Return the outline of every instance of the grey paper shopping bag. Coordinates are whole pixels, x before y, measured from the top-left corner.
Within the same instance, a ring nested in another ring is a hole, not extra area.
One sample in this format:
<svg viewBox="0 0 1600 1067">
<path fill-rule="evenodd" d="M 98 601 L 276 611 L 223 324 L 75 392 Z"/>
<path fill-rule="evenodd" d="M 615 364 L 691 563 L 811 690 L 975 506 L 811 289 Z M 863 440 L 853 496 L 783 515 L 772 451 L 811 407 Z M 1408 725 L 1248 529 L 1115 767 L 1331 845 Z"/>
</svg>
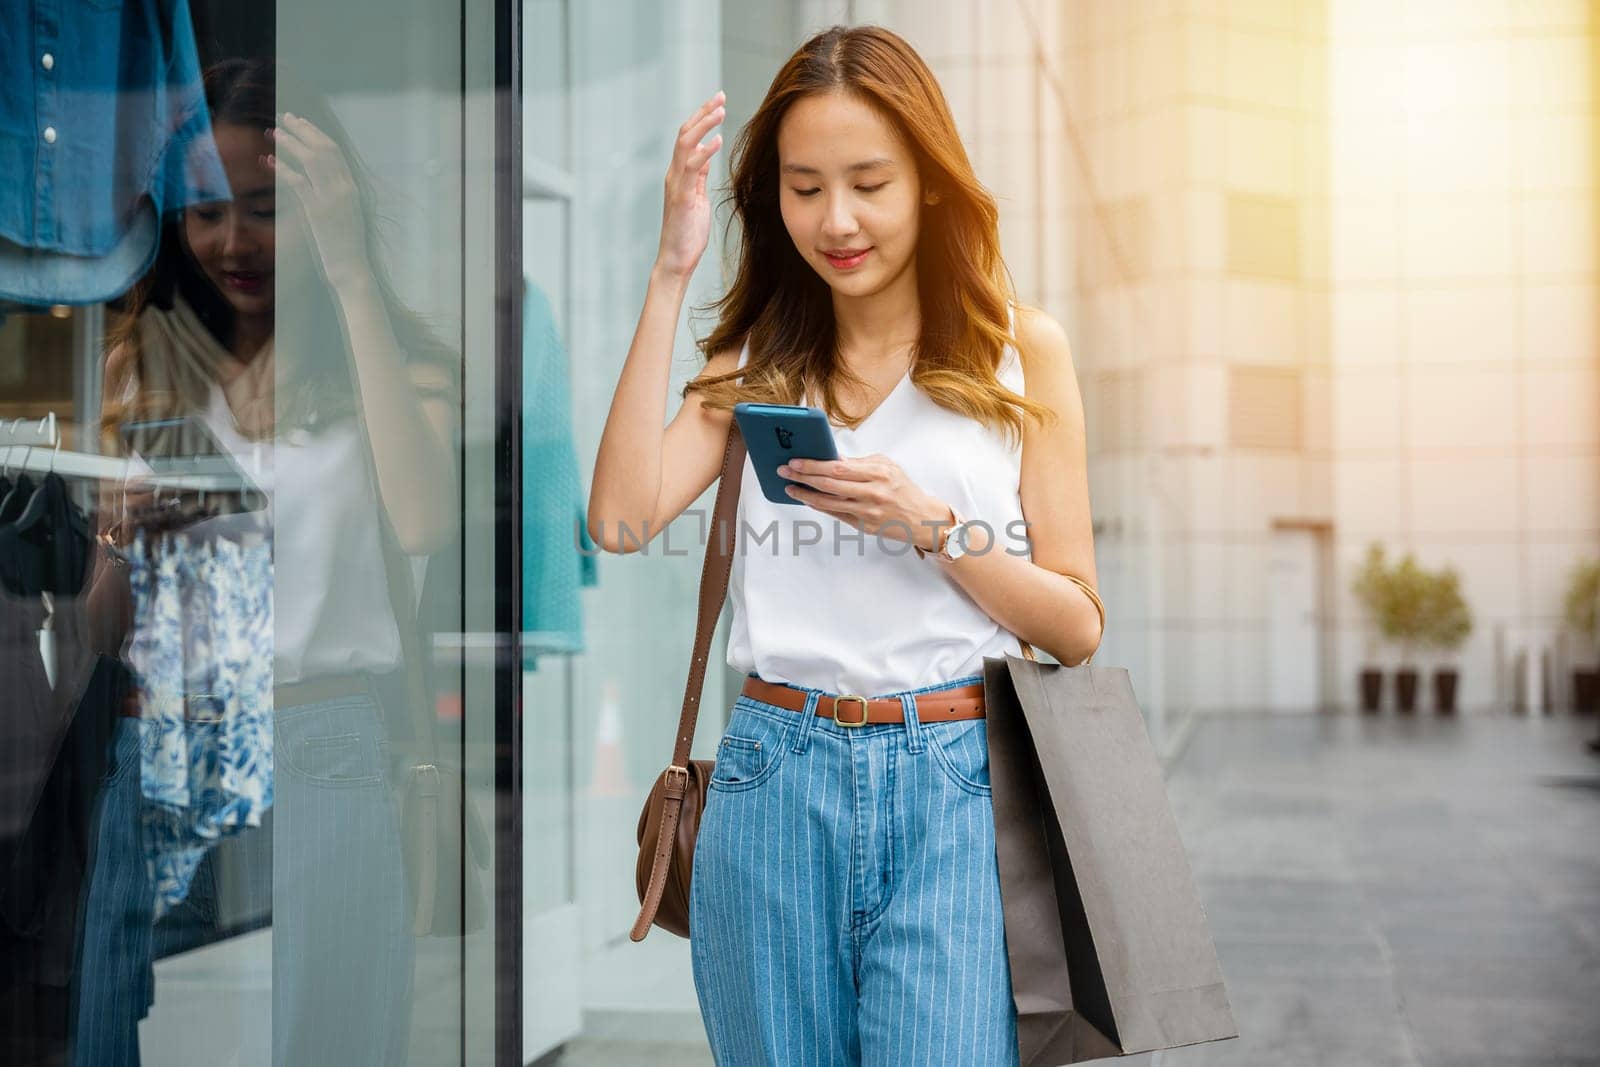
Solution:
<svg viewBox="0 0 1600 1067">
<path fill-rule="evenodd" d="M 1209 929 L 1166 792 L 1164 780 L 1125 668 L 1044 663 L 1009 655 L 984 659 L 987 734 L 1002 901 L 1022 1067 L 1052 1067 L 1238 1036 Z"/>
</svg>

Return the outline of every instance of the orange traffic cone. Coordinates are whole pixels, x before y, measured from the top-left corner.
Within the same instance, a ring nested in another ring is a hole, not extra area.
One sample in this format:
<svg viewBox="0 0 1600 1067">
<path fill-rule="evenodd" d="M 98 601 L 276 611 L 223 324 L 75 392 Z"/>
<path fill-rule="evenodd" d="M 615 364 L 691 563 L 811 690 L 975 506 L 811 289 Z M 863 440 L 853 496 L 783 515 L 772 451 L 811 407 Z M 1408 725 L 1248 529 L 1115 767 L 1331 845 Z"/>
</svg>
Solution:
<svg viewBox="0 0 1600 1067">
<path fill-rule="evenodd" d="M 589 792 L 592 797 L 623 797 L 632 793 L 627 778 L 622 748 L 623 722 L 620 712 L 618 684 L 615 679 L 608 679 L 603 683 L 593 772 Z"/>
</svg>

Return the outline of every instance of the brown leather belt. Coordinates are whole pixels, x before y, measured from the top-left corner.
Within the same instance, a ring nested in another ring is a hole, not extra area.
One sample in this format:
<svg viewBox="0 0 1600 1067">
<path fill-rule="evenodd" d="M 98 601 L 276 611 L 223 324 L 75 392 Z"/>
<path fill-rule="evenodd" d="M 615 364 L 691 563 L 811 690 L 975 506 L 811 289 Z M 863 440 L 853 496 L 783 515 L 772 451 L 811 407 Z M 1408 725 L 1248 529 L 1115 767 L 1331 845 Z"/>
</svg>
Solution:
<svg viewBox="0 0 1600 1067">
<path fill-rule="evenodd" d="M 904 723 L 902 702 L 896 697 L 869 698 L 861 695 L 824 693 L 817 701 L 815 713 L 844 726 L 859 726 L 871 723 Z M 983 718 L 985 713 L 983 682 L 978 682 L 965 686 L 919 694 L 914 699 L 918 720 L 924 723 Z M 806 691 L 785 685 L 746 676 L 741 693 L 761 702 L 796 711 L 803 711 L 808 695 Z"/>
<path fill-rule="evenodd" d="M 280 710 L 306 704 L 342 699 L 371 692 L 372 676 L 365 673 L 352 672 L 313 678 L 274 687 L 274 710 Z M 217 713 L 209 706 L 211 702 L 200 697 L 188 697 L 185 702 L 187 717 L 199 721 L 213 721 Z M 137 718 L 143 714 L 136 689 L 130 689 L 119 712 L 123 716 Z"/>
</svg>

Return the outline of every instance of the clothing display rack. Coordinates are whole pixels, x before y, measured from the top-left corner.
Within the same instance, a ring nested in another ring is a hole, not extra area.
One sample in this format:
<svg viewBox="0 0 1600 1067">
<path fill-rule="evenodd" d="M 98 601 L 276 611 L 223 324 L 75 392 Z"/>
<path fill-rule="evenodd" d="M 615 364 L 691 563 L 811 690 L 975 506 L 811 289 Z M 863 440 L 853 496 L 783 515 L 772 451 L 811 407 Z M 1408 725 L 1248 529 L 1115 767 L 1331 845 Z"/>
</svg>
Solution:
<svg viewBox="0 0 1600 1067">
<path fill-rule="evenodd" d="M 152 487 L 224 492 L 259 490 L 242 470 L 216 470 L 219 461 L 216 457 L 198 456 L 163 461 L 165 469 L 158 472 L 139 472 L 130 458 L 62 449 L 59 423 L 55 413 L 51 412 L 39 419 L 0 419 L 0 470 L 43 474 L 54 472 L 63 476 L 110 481 L 125 481 L 133 478 Z"/>
</svg>

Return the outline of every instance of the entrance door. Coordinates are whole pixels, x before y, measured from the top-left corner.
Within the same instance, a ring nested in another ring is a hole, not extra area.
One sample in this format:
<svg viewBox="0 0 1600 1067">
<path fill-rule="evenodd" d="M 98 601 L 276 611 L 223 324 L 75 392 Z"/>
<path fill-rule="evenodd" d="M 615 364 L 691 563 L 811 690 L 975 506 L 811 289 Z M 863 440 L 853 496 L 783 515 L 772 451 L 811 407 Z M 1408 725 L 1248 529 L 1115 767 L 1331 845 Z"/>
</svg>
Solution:
<svg viewBox="0 0 1600 1067">
<path fill-rule="evenodd" d="M 1307 712 L 1316 710 L 1320 702 L 1321 644 L 1318 622 L 1321 581 L 1319 533 L 1309 528 L 1282 528 L 1273 530 L 1268 565 L 1268 703 L 1273 710 Z"/>
</svg>

